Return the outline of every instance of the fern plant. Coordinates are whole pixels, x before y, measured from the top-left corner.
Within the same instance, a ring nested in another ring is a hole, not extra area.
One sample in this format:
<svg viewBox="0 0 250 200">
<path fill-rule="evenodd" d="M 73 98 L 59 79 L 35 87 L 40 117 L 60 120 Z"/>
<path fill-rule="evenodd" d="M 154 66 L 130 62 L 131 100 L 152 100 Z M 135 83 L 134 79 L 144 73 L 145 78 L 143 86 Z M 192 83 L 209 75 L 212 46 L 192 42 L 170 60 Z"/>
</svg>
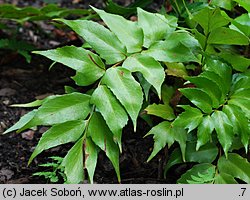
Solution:
<svg viewBox="0 0 250 200">
<path fill-rule="evenodd" d="M 29 163 L 44 150 L 66 143 L 73 142 L 74 144 L 62 161 L 61 165 L 67 178 L 67 183 L 79 183 L 85 179 L 84 168 L 88 173 L 88 178 L 92 184 L 99 151 L 104 151 L 114 166 L 119 183 L 121 181 L 119 165 L 119 155 L 122 150 L 122 131 L 130 119 L 136 132 L 137 118 L 141 112 L 162 118 L 163 122 L 153 127 L 147 135 L 153 135 L 155 141 L 153 150 L 148 160 L 149 161 L 165 146 L 171 147 L 176 141 L 180 145 L 174 150 L 166 166 L 166 175 L 169 168 L 175 164 L 185 162 L 195 162 L 200 163 L 183 175 L 179 182 L 202 183 L 214 182 L 218 183 L 233 181 L 235 177 L 249 182 L 249 163 L 239 155 L 230 152 L 234 149 L 234 143 L 239 140 L 247 153 L 249 138 L 249 73 L 247 64 L 249 59 L 234 53 L 234 58 L 246 61 L 240 66 L 227 56 L 221 56 L 226 45 L 249 45 L 249 38 L 244 33 L 227 25 L 234 21 L 218 8 L 204 7 L 189 16 L 195 27 L 191 29 L 177 26 L 178 19 L 174 16 L 151 13 L 141 9 L 137 8 L 138 22 L 132 22 L 118 15 L 110 14 L 104 11 L 92 7 L 105 23 L 107 27 L 95 22 L 87 20 L 71 20 L 59 19 L 55 20 L 67 25 L 86 41 L 90 49 L 72 46 L 67 46 L 51 50 L 33 52 L 74 69 L 77 74 L 72 78 L 78 86 L 92 88 L 85 93 L 70 90 L 68 94 L 51 96 L 31 103 L 18 105 L 25 107 L 39 107 L 21 118 L 15 125 L 8 129 L 5 133 L 17 130 L 17 132 L 39 125 L 52 126 L 42 136 L 30 159 Z M 185 80 L 195 85 L 195 88 L 187 87 L 179 90 L 191 102 L 180 106 L 184 111 L 176 117 L 176 111 L 170 103 L 175 90 L 179 85 L 170 86 L 165 83 L 169 76 L 175 77 L 179 80 Z M 234 166 L 234 162 L 240 162 L 243 170 L 233 170 L 224 166 Z M 150 93 L 155 93 L 159 98 L 159 104 L 152 103 Z M 196 76 L 187 76 L 192 68 L 203 72 Z M 218 165 L 212 165 L 219 153 Z M 200 21 L 202 15 L 210 16 L 203 19 L 209 21 Z M 215 30 L 220 32 L 216 37 Z M 220 146 L 225 152 L 220 151 Z"/>
<path fill-rule="evenodd" d="M 55 183 L 59 182 L 60 178 L 62 178 L 65 183 L 67 181 L 66 176 L 65 176 L 63 167 L 61 165 L 63 158 L 57 156 L 53 156 L 49 158 L 52 159 L 52 162 L 38 165 L 41 167 L 50 168 L 52 168 L 52 171 L 43 171 L 34 173 L 33 176 L 44 176 L 44 178 L 49 180 L 51 183 Z"/>
</svg>

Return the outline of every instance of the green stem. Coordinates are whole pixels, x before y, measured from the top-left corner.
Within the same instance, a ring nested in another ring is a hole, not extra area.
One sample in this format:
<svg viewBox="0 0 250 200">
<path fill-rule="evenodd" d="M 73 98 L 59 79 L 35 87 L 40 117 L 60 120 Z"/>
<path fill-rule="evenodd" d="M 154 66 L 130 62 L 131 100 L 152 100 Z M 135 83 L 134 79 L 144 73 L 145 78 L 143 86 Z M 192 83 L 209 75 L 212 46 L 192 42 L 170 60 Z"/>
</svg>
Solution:
<svg viewBox="0 0 250 200">
<path fill-rule="evenodd" d="M 84 140 L 85 140 L 87 136 L 87 132 L 89 124 L 90 121 L 92 117 L 96 107 L 97 106 L 93 105 L 89 116 L 87 120 L 86 121 L 86 125 L 84 130 L 84 134 L 82 138 Z"/>
<path fill-rule="evenodd" d="M 176 27 L 176 29 L 181 30 L 187 31 L 191 31 L 193 29 L 182 27 Z"/>
<path fill-rule="evenodd" d="M 87 120 L 86 121 L 86 125 L 84 131 L 83 139 L 85 140 L 87 133 L 88 128 L 90 120 L 91 120 L 92 116 L 94 113 L 96 107 L 94 104 L 91 109 L 90 115 L 89 116 Z M 97 88 L 101 83 L 101 79 L 98 83 Z"/>
<path fill-rule="evenodd" d="M 219 175 L 218 167 L 216 165 L 215 172 L 215 176 L 213 176 L 216 177 L 218 175 Z M 215 182 L 215 178 L 214 177 L 214 181 L 213 179 L 212 184 L 216 183 Z"/>
<path fill-rule="evenodd" d="M 186 5 L 186 4 L 185 0 L 182 0 L 184 6 L 188 14 L 189 18 L 192 18 L 192 15 Z"/>
<path fill-rule="evenodd" d="M 178 15 L 181 16 L 181 11 L 177 2 L 175 1 L 177 0 L 174 0 L 175 6 L 176 6 Z"/>
<path fill-rule="evenodd" d="M 114 68 L 120 65 L 124 60 L 121 61 L 113 65 L 112 68 Z"/>
<path fill-rule="evenodd" d="M 204 36 L 206 36 L 204 48 L 203 50 L 205 54 L 207 47 L 208 43 L 207 43 L 209 35 L 209 33 Z M 201 60 L 201 67 L 204 67 L 205 63 L 205 58 L 203 53 Z"/>
<path fill-rule="evenodd" d="M 101 66 L 98 65 L 98 62 L 97 64 L 93 57 L 89 54 L 88 55 L 88 56 L 90 59 L 96 66 L 105 71 L 106 69 L 101 67 Z"/>
</svg>

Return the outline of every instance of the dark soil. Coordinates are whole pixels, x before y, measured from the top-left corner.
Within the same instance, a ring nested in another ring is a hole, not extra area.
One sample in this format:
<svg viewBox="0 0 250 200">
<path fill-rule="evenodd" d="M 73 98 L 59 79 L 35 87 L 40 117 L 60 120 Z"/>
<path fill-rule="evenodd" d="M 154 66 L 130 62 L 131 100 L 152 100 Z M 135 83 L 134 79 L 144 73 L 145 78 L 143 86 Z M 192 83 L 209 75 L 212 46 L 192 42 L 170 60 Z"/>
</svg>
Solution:
<svg viewBox="0 0 250 200">
<path fill-rule="evenodd" d="M 75 86 L 73 82 L 69 77 L 75 73 L 62 65 L 57 64 L 49 71 L 50 61 L 43 57 L 39 56 L 32 56 L 32 63 L 27 63 L 24 58 L 13 52 L 3 51 L 0 60 L 0 183 L 48 183 L 43 177 L 32 176 L 33 173 L 45 170 L 37 165 L 50 161 L 48 156 L 65 156 L 72 144 L 69 144 L 51 149 L 44 152 L 35 159 L 30 166 L 27 166 L 28 160 L 31 154 L 38 142 L 43 132 L 47 131 L 47 127 L 39 127 L 35 130 L 29 130 L 19 134 L 13 133 L 2 135 L 5 130 L 14 124 L 26 113 L 31 109 L 9 107 L 13 104 L 30 102 L 36 99 L 40 99 L 52 94 L 63 94 L 65 85 Z M 153 146 L 153 141 L 152 137 L 142 138 L 151 128 L 142 120 L 139 120 L 138 130 L 135 134 L 131 124 L 127 125 L 124 130 L 123 135 L 123 152 L 120 158 L 120 163 L 122 183 L 174 183 L 178 177 L 178 170 L 172 171 L 166 180 L 163 177 L 164 164 L 166 161 L 166 155 L 162 152 L 148 163 L 146 161 L 149 156 Z M 80 45 L 81 41 L 74 37 L 67 37 L 64 35 L 59 38 L 55 31 L 51 29 L 50 37 L 46 38 L 45 36 L 37 35 L 36 43 L 32 42 L 39 48 L 53 48 L 56 46 L 61 46 L 67 44 L 73 44 Z M 113 167 L 102 152 L 99 157 L 98 163 L 94 180 L 98 183 L 117 183 L 116 176 Z M 35 33 L 35 26 L 32 24 L 25 24 L 29 27 L 21 30 L 21 39 L 28 41 L 32 41 L 32 36 L 27 33 L 31 32 Z M 15 3 L 20 6 L 24 6 L 28 5 L 35 6 L 41 6 L 43 1 L 14 1 L 16 0 L 0 1 L 0 3 Z M 79 3 L 73 4 L 68 1 L 60 1 L 63 6 L 79 7 L 83 8 L 87 6 L 85 1 L 79 1 Z M 102 1 L 88 1 L 99 7 L 102 6 Z"/>
</svg>

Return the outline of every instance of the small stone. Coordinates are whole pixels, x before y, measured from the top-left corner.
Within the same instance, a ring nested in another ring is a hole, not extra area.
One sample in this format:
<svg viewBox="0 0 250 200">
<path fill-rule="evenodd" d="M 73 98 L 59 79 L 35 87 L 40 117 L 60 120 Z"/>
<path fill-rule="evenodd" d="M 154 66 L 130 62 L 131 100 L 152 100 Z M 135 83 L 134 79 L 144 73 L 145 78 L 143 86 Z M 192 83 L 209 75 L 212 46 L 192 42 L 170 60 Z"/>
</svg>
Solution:
<svg viewBox="0 0 250 200">
<path fill-rule="evenodd" d="M 59 146 L 52 148 L 50 150 L 51 153 L 55 152 L 59 152 L 61 149 L 61 147 Z"/>
<path fill-rule="evenodd" d="M 0 124 L 0 134 L 2 134 L 7 127 L 5 123 L 1 121 Z"/>
<path fill-rule="evenodd" d="M 2 121 L 0 123 L 1 127 L 5 129 L 6 128 L 7 128 L 6 124 Z"/>
<path fill-rule="evenodd" d="M 30 152 L 33 152 L 35 150 L 36 146 L 30 148 Z"/>
<path fill-rule="evenodd" d="M 9 88 L 2 88 L 4 89 L 0 89 L 0 96 L 11 96 L 15 94 L 16 94 L 16 90 Z"/>
<path fill-rule="evenodd" d="M 61 44 L 60 43 L 56 41 L 49 41 L 49 44 L 53 46 L 57 46 Z"/>
<path fill-rule="evenodd" d="M 15 173 L 11 170 L 7 169 L 1 169 L 0 172 L 0 182 L 4 182 L 11 179 L 14 174 Z"/>
<path fill-rule="evenodd" d="M 5 105 L 9 105 L 10 104 L 10 100 L 6 99 L 8 100 L 4 100 L 3 103 Z"/>
<path fill-rule="evenodd" d="M 41 127 L 38 132 L 41 134 L 45 133 L 49 128 L 50 127 Z"/>
<path fill-rule="evenodd" d="M 136 22 L 134 21 L 138 21 L 138 18 L 136 16 L 132 16 L 131 15 L 130 20 Z"/>
<path fill-rule="evenodd" d="M 23 132 L 21 135 L 22 138 L 28 140 L 32 140 L 34 137 L 34 133 L 36 133 L 32 130 L 28 130 L 28 131 Z"/>
</svg>

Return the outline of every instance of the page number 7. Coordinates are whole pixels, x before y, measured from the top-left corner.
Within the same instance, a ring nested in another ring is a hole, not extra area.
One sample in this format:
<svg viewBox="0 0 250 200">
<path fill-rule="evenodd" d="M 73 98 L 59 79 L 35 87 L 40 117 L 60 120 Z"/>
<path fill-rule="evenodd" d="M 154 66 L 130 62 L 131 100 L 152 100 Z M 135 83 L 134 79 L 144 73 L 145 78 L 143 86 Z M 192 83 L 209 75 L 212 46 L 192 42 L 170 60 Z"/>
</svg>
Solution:
<svg viewBox="0 0 250 200">
<path fill-rule="evenodd" d="M 242 192 L 241 195 L 238 196 L 244 196 L 244 194 L 246 190 L 246 188 L 241 188 Z"/>
</svg>

